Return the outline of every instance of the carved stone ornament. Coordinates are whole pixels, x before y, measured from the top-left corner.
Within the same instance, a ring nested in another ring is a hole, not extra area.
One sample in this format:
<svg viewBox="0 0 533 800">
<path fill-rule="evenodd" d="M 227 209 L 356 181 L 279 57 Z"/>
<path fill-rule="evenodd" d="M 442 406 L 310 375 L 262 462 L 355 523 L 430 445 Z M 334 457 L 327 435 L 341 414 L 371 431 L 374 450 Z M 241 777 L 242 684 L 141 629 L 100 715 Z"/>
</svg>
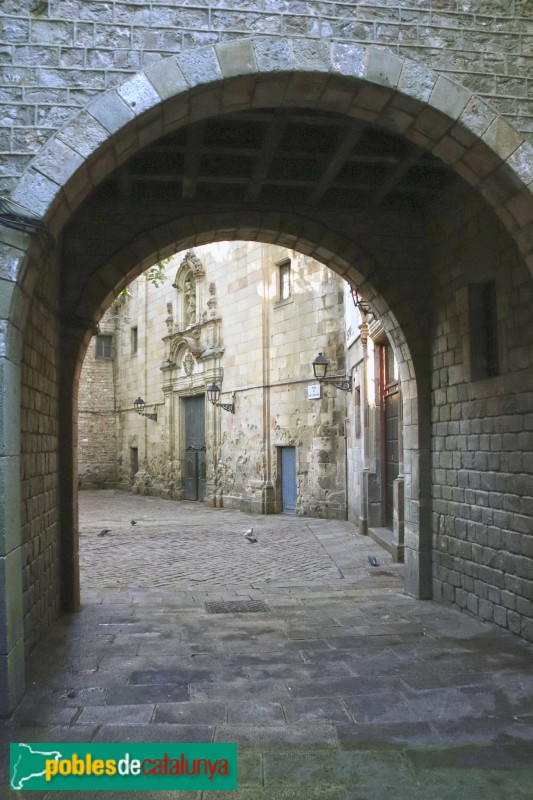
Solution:
<svg viewBox="0 0 533 800">
<path fill-rule="evenodd" d="M 217 308 L 216 287 L 214 282 L 209 283 L 209 294 L 210 296 L 207 302 L 207 304 L 211 318 L 215 318 Z"/>
<path fill-rule="evenodd" d="M 183 360 L 183 368 L 185 373 L 189 376 L 191 376 L 195 365 L 195 361 L 190 351 L 188 351 Z"/>
<path fill-rule="evenodd" d="M 167 305 L 167 316 L 165 320 L 167 327 L 168 332 L 172 334 L 174 326 L 173 305 L 170 301 Z"/>
<path fill-rule="evenodd" d="M 173 285 L 176 288 L 180 289 L 179 282 L 179 278 L 183 273 L 192 272 L 195 280 L 198 280 L 204 277 L 205 271 L 201 261 L 194 253 L 193 251 L 187 251 L 178 268 Z"/>
<path fill-rule="evenodd" d="M 196 323 L 196 290 L 195 285 L 192 280 L 188 277 L 184 284 L 185 315 L 185 321 L 187 325 L 192 325 Z"/>
</svg>

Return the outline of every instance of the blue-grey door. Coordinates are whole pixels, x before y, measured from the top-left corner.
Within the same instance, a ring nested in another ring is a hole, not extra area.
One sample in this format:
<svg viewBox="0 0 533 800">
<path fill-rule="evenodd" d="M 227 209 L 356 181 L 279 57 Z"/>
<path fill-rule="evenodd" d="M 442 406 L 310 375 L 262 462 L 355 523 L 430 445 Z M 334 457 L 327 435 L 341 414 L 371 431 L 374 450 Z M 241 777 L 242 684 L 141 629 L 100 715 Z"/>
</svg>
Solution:
<svg viewBox="0 0 533 800">
<path fill-rule="evenodd" d="M 204 394 L 199 396 L 184 398 L 185 426 L 185 474 L 184 479 L 186 499 L 203 501 L 205 499 L 206 479 L 205 453 L 206 449 L 205 440 L 205 411 Z"/>
<path fill-rule="evenodd" d="M 296 455 L 294 447 L 281 447 L 281 474 L 282 502 L 283 512 L 289 514 L 295 514 L 296 510 L 297 495 L 296 472 Z"/>
</svg>

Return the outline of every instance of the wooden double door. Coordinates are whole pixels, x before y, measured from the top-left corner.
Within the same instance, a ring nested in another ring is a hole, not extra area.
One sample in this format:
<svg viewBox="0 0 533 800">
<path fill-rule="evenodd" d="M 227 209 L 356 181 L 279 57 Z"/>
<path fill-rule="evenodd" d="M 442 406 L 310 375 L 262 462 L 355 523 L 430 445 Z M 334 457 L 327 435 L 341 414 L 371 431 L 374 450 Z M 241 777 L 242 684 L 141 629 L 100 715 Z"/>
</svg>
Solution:
<svg viewBox="0 0 533 800">
<path fill-rule="evenodd" d="M 400 454 L 400 426 L 401 422 L 400 407 L 400 384 L 392 350 L 389 345 L 385 345 L 380 348 L 381 396 L 381 413 L 382 477 L 384 517 L 384 525 L 389 528 L 393 528 L 394 506 L 394 481 L 399 476 Z"/>
</svg>

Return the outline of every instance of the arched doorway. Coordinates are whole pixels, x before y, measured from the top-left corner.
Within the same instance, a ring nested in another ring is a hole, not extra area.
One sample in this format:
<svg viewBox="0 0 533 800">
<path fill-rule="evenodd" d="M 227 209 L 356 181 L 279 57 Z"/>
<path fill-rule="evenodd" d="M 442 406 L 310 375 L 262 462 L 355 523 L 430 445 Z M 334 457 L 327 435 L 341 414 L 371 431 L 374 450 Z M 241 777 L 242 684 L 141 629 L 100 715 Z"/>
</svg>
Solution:
<svg viewBox="0 0 533 800">
<path fill-rule="evenodd" d="M 462 209 L 466 211 L 477 202 L 485 219 L 492 206 L 517 244 L 503 269 L 518 270 L 523 285 L 532 250 L 529 233 L 532 201 L 527 185 L 529 147 L 514 130 L 464 88 L 427 70 L 424 81 L 412 85 L 407 60 L 360 48 L 362 58 L 350 59 L 337 47 L 317 59 L 310 72 L 300 67 L 297 45 L 282 72 L 247 41 L 204 49 L 201 74 L 192 70 L 186 58 L 162 62 L 96 99 L 36 157 L 14 193 L 14 199 L 44 215 L 52 231 L 62 238 L 63 251 L 47 260 L 41 246 L 15 240 L 10 271 L 20 277 L 9 316 L 6 374 L 14 389 L 5 410 L 17 430 L 22 407 L 22 447 L 16 434 L 8 447 L 14 458 L 6 485 L 10 487 L 19 467 L 19 451 L 24 465 L 22 526 L 28 543 L 33 533 L 51 549 L 40 565 L 48 580 L 36 607 L 48 596 L 46 612 L 34 615 L 25 637 L 30 646 L 59 608 L 58 553 L 61 549 L 62 595 L 65 607 L 76 607 L 76 513 L 73 438 L 77 378 L 89 330 L 115 293 L 143 269 L 172 250 L 219 239 L 236 238 L 275 241 L 312 254 L 356 285 L 379 316 L 398 353 L 406 426 L 404 446 L 407 590 L 418 597 L 431 596 L 430 401 L 430 333 L 439 323 L 440 303 L 433 309 L 425 249 L 444 266 L 439 248 L 445 241 L 444 233 L 420 225 L 420 206 L 405 210 L 402 200 L 424 190 L 424 179 L 431 175 L 431 207 L 443 201 L 444 188 L 434 176 L 461 176 Z M 7 488 L 14 527 L 6 564 L 10 569 L 4 596 L 5 616 L 14 620 L 4 646 L 3 671 L 11 699 L 21 692 L 13 676 L 22 651 L 22 548 L 17 513 L 18 496 Z M 278 184 L 267 181 L 288 124 L 296 129 L 307 113 L 306 131 L 330 121 L 336 132 L 329 159 L 319 161 L 322 168 L 299 177 L 295 157 L 285 171 L 280 156 Z M 203 178 L 200 155 L 204 143 L 214 155 L 217 121 L 233 115 L 249 140 L 235 144 L 237 161 L 228 173 L 217 174 L 216 160 L 208 169 L 208 185 L 234 187 L 218 194 L 196 194 Z M 163 137 L 184 130 L 183 161 L 159 174 L 157 163 L 143 167 L 145 181 L 159 185 L 159 204 L 146 192 L 140 206 L 132 203 L 130 163 L 139 167 L 142 148 L 150 145 L 149 163 Z M 352 177 L 350 201 L 342 205 L 348 188 L 334 183 L 359 143 L 383 137 L 380 152 L 360 152 L 359 163 L 392 167 L 376 178 Z M 467 275 L 467 254 L 461 253 L 460 264 L 466 283 L 486 284 L 500 265 L 489 259 L 490 269 Z M 118 197 L 105 195 L 105 181 L 114 181 Z M 179 196 L 172 190 L 177 168 L 182 169 Z M 30 486 L 38 487 L 43 500 L 32 504 Z M 249 172 L 238 172 L 253 151 Z M 449 509 L 442 516 L 444 529 L 452 515 Z M 286 116 L 286 109 L 294 109 L 298 120 Z M 442 564 L 441 583 L 450 567 Z M 401 149 L 387 155 L 391 143 Z M 468 302 L 462 294 L 455 304 Z M 464 181 L 476 190 L 470 195 Z M 332 205 L 323 207 L 329 193 Z M 457 222 L 455 232 L 467 229 Z"/>
</svg>

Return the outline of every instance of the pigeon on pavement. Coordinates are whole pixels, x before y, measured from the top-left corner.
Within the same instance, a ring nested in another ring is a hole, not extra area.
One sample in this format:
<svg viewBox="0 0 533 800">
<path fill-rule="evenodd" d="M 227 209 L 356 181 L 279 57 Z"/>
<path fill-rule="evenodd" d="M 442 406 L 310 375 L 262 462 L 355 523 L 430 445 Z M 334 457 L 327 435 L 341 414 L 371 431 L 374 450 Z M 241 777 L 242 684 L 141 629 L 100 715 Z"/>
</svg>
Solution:
<svg viewBox="0 0 533 800">
<path fill-rule="evenodd" d="M 110 532 L 111 532 L 111 529 L 105 528 L 103 528 L 98 535 L 97 533 L 98 537 L 102 537 L 106 535 Z"/>
<path fill-rule="evenodd" d="M 248 542 L 252 543 L 256 543 L 258 541 L 256 537 L 254 537 L 253 532 L 253 528 L 249 528 L 244 534 L 244 538 L 246 538 Z"/>
<path fill-rule="evenodd" d="M 131 525 L 133 526 L 137 524 L 136 520 L 131 519 L 133 520 L 131 520 Z"/>
<path fill-rule="evenodd" d="M 375 567 L 379 566 L 379 564 L 375 556 L 368 556 L 368 560 L 371 566 Z"/>
</svg>

